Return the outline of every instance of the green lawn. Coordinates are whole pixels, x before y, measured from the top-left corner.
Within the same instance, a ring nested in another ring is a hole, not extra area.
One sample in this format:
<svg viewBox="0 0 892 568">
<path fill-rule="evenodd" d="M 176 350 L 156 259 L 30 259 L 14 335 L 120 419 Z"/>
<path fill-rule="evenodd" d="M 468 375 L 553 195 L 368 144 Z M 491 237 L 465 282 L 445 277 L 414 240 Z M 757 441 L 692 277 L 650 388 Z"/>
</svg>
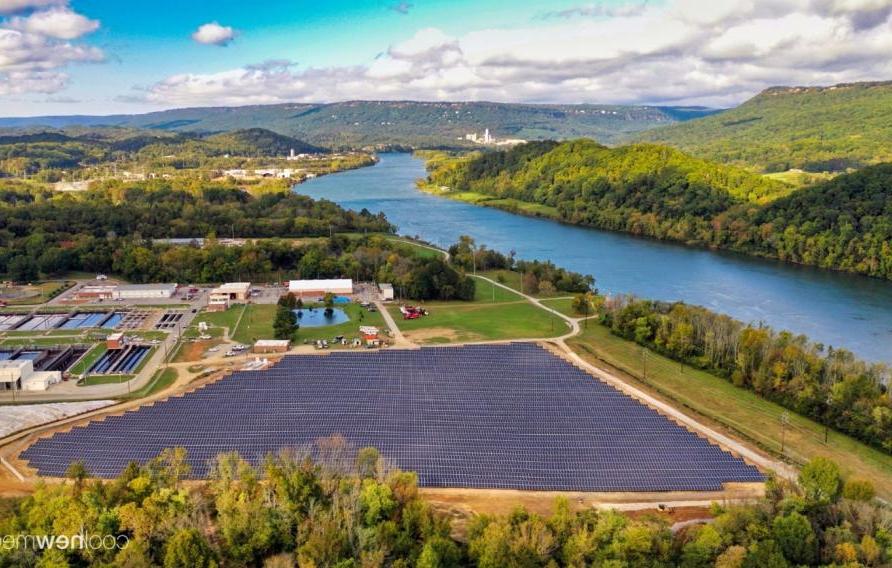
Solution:
<svg viewBox="0 0 892 568">
<path fill-rule="evenodd" d="M 84 336 L 67 336 L 63 337 L 59 336 L 41 337 L 42 336 L 31 337 L 16 337 L 8 338 L 2 341 L 3 346 L 12 346 L 31 345 L 48 347 L 50 346 L 88 343 L 92 342 Z"/>
<path fill-rule="evenodd" d="M 553 299 L 546 299 L 542 300 L 542 304 L 548 307 L 556 310 L 563 314 L 573 318 L 582 317 L 583 314 L 578 314 L 572 307 L 573 298 L 555 298 Z M 593 313 L 588 315 L 594 315 Z"/>
<path fill-rule="evenodd" d="M 236 304 L 224 311 L 210 312 L 203 312 L 197 315 L 194 319 L 194 325 L 197 327 L 198 322 L 206 322 L 211 327 L 222 327 L 227 328 L 231 331 L 234 330 L 236 324 L 246 308 L 246 304 Z"/>
<path fill-rule="evenodd" d="M 0 299 L 11 305 L 34 305 L 41 304 L 56 296 L 72 286 L 75 282 L 54 280 L 31 285 L 16 286 L 0 289 Z"/>
<path fill-rule="evenodd" d="M 486 340 L 550 337 L 564 334 L 568 329 L 563 320 L 542 310 L 522 299 L 514 302 L 506 301 L 491 303 L 483 301 L 471 302 L 433 302 L 424 304 L 431 314 L 415 320 L 403 320 L 398 306 L 390 306 L 388 309 L 400 328 L 410 339 L 419 343 L 441 343 Z"/>
<path fill-rule="evenodd" d="M 83 382 L 78 385 L 80 386 L 88 386 L 108 384 L 122 384 L 132 379 L 134 375 L 129 374 L 127 375 L 91 375 L 85 378 Z"/>
<path fill-rule="evenodd" d="M 422 258 L 427 258 L 442 257 L 443 253 L 411 241 L 399 237 L 387 236 L 387 240 L 399 243 L 403 246 L 399 247 L 404 250 L 409 251 L 416 256 Z"/>
<path fill-rule="evenodd" d="M 492 270 L 479 272 L 480 275 L 487 277 L 514 290 L 524 292 L 537 298 L 548 298 L 570 296 L 574 294 L 557 290 L 552 294 L 544 294 L 540 293 L 534 294 L 529 294 L 529 290 L 521 290 L 522 273 L 510 270 Z"/>
<path fill-rule="evenodd" d="M 294 336 L 294 343 L 302 343 L 306 340 L 331 339 L 336 336 L 341 335 L 350 338 L 358 336 L 358 326 L 363 325 L 371 325 L 386 329 L 385 323 L 380 313 L 370 312 L 355 303 L 350 303 L 336 306 L 345 310 L 351 321 L 336 325 L 312 328 L 306 327 L 301 327 Z M 234 340 L 244 344 L 251 345 L 256 339 L 273 338 L 273 322 L 277 306 L 269 304 L 252 304 L 247 306 L 245 314 L 233 336 Z"/>
<path fill-rule="evenodd" d="M 500 303 L 509 302 L 526 301 L 523 297 L 516 293 L 497 285 L 493 284 L 486 280 L 479 278 L 475 278 L 475 303 Z"/>
<path fill-rule="evenodd" d="M 141 398 L 150 396 L 167 388 L 174 383 L 178 376 L 177 370 L 173 368 L 168 368 L 157 371 L 153 377 L 145 386 L 138 390 L 131 392 L 127 398 Z"/>
<path fill-rule="evenodd" d="M 107 350 L 105 342 L 97 344 L 86 353 L 69 371 L 73 375 L 79 375 L 87 372 L 87 371 Z"/>
<path fill-rule="evenodd" d="M 723 379 L 705 372 L 682 366 L 678 363 L 649 351 L 645 356 L 642 347 L 613 335 L 603 326 L 591 322 L 583 334 L 566 342 L 581 356 L 590 360 L 600 360 L 636 379 L 640 385 L 681 407 L 685 407 L 715 423 L 723 425 L 771 452 L 779 454 L 781 450 L 781 437 L 785 437 L 784 456 L 800 464 L 816 456 L 823 456 L 835 460 L 845 473 L 872 480 L 879 494 L 887 499 L 892 497 L 892 457 L 836 432 L 829 432 L 828 443 L 824 443 L 825 427 L 789 411 L 789 426 L 783 429 L 781 417 L 785 409 Z M 642 377 L 646 366 L 646 380 Z"/>
</svg>

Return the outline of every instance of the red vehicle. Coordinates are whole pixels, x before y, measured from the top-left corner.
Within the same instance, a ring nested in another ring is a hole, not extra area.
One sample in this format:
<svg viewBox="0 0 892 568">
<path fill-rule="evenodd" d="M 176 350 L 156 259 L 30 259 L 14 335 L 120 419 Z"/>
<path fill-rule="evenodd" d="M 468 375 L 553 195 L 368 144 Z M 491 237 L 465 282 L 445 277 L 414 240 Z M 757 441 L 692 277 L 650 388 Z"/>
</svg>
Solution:
<svg viewBox="0 0 892 568">
<path fill-rule="evenodd" d="M 417 319 L 428 314 L 427 310 L 420 307 L 404 305 L 400 307 L 400 311 L 403 315 L 403 319 L 409 320 L 413 319 Z"/>
</svg>

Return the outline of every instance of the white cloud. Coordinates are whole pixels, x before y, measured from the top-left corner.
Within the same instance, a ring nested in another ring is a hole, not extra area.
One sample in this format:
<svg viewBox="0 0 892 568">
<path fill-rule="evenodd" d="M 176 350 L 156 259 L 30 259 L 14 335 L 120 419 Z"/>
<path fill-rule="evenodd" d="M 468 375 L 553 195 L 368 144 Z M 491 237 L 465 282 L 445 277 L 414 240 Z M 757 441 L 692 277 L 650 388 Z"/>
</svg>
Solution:
<svg viewBox="0 0 892 568">
<path fill-rule="evenodd" d="M 892 0 L 671 0 L 658 6 L 639 4 L 624 10 L 567 10 L 557 18 L 540 19 L 526 28 L 479 30 L 455 37 L 433 28 L 419 30 L 412 38 L 388 48 L 385 54 L 364 66 L 298 70 L 290 66 L 250 67 L 209 74 L 195 73 L 176 75 L 148 88 L 143 97 L 154 103 L 181 105 L 266 103 L 294 101 L 325 101 L 361 98 L 444 100 L 482 99 L 512 101 L 654 103 L 732 105 L 768 86 L 787 84 L 824 84 L 892 78 Z"/>
<path fill-rule="evenodd" d="M 67 5 L 68 0 L 0 0 L 0 14 L 15 14 L 27 10 L 45 8 L 51 6 L 62 6 Z"/>
<path fill-rule="evenodd" d="M 56 8 L 48 10 L 36 12 L 26 17 L 15 17 L 9 22 L 9 27 L 36 34 L 67 40 L 75 39 L 98 29 L 100 25 L 98 21 L 90 19 L 67 8 Z"/>
<path fill-rule="evenodd" d="M 231 42 L 235 36 L 235 32 L 233 28 L 228 26 L 223 26 L 216 22 L 212 22 L 200 25 L 192 35 L 192 39 L 199 43 L 210 45 L 224 46 Z"/>
<path fill-rule="evenodd" d="M 54 93 L 64 89 L 68 81 L 68 76 L 63 69 L 71 63 L 98 62 L 104 59 L 104 53 L 98 48 L 69 41 L 98 29 L 99 23 L 74 12 L 65 7 L 53 7 L 48 9 L 36 11 L 28 16 L 15 16 L 0 24 L 0 95 L 28 93 Z M 0 0 L 2 10 L 43 8 L 51 2 L 16 0 L 12 2 Z"/>
</svg>

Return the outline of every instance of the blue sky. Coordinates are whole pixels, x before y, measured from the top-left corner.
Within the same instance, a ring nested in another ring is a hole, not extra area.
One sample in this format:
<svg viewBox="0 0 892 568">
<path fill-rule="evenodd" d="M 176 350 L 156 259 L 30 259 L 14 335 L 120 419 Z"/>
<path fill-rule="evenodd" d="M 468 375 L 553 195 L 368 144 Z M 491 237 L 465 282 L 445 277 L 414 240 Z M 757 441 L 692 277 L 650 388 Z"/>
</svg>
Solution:
<svg viewBox="0 0 892 568">
<path fill-rule="evenodd" d="M 892 74 L 892 0 L 719 0 L 547 1 L 393 0 L 308 2 L 277 0 L 258 2 L 235 1 L 0 0 L 0 115 L 138 112 L 182 106 L 258 104 L 356 99 L 491 100 L 543 102 L 646 103 L 732 105 L 768 86 L 779 84 L 825 84 L 844 81 L 889 79 Z"/>
</svg>

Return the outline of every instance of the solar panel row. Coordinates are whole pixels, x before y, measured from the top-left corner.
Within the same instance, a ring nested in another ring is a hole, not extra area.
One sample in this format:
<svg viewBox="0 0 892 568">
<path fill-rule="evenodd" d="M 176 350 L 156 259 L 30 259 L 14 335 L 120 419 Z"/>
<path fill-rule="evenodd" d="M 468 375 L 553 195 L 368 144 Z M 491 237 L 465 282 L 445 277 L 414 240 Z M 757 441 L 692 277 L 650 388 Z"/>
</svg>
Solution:
<svg viewBox="0 0 892 568">
<path fill-rule="evenodd" d="M 83 459 L 89 471 L 104 478 L 116 475 L 132 460 L 145 462 L 167 447 L 186 447 L 194 475 L 206 476 L 209 461 L 220 452 L 235 451 L 255 462 L 284 447 L 307 447 L 317 439 L 341 433 L 354 447 L 373 446 L 398 467 L 418 472 L 421 485 L 539 490 L 623 491 L 718 490 L 726 482 L 764 480 L 758 470 L 538 346 L 520 343 L 370 352 L 335 352 L 326 356 L 308 355 L 288 356 L 269 370 L 238 372 L 182 397 L 177 397 L 38 441 L 22 454 L 41 475 L 61 476 L 72 461 Z"/>
</svg>

